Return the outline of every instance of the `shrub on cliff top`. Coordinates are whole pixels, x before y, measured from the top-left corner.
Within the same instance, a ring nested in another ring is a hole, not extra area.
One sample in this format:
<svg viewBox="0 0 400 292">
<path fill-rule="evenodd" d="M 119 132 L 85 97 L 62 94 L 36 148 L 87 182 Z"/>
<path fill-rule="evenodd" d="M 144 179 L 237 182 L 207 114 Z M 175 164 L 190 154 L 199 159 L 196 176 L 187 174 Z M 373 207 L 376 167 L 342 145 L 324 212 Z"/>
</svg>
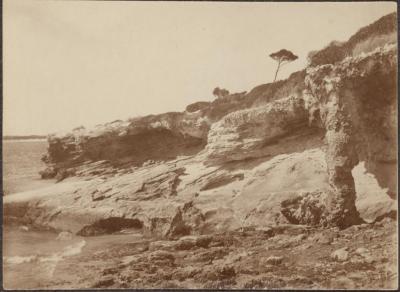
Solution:
<svg viewBox="0 0 400 292">
<path fill-rule="evenodd" d="M 326 64 L 333 64 L 344 59 L 347 56 L 353 55 L 353 50 L 360 44 L 370 39 L 375 39 L 379 36 L 387 35 L 395 33 L 397 30 L 397 17 L 396 13 L 391 13 L 381 18 L 375 22 L 361 29 L 355 34 L 346 42 L 342 43 L 336 42 L 331 42 L 328 46 L 321 50 L 317 52 L 311 52 L 308 57 L 310 66 L 316 66 Z"/>
<path fill-rule="evenodd" d="M 224 97 L 230 94 L 228 90 L 224 89 L 219 89 L 221 88 L 217 87 L 213 90 L 213 95 L 217 97 L 218 98 Z"/>
</svg>

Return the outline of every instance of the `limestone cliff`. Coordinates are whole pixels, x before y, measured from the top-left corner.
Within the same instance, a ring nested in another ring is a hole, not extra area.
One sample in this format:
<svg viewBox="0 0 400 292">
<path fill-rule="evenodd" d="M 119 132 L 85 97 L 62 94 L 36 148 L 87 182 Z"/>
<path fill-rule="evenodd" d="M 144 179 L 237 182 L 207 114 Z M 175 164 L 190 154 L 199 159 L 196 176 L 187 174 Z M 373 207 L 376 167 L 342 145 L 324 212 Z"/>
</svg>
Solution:
<svg viewBox="0 0 400 292">
<path fill-rule="evenodd" d="M 385 45 L 369 53 L 347 59 L 336 65 L 325 65 L 309 68 L 306 81 L 309 89 L 309 96 L 310 108 L 313 113 L 317 113 L 326 132 L 325 137 L 327 146 L 326 157 L 329 178 L 332 191 L 329 216 L 329 221 L 345 226 L 350 225 L 356 221 L 357 211 L 354 204 L 356 197 L 354 182 L 351 171 L 360 161 L 366 161 L 367 169 L 372 173 L 377 173 L 382 187 L 391 187 L 391 192 L 395 192 L 393 185 L 393 176 L 396 172 L 396 130 L 397 88 L 396 83 L 397 55 L 396 46 Z M 380 167 L 392 170 L 392 174 L 380 174 Z"/>
<path fill-rule="evenodd" d="M 5 214 L 21 217 L 29 222 L 90 235 L 115 231 L 127 226 L 142 228 L 148 232 L 166 237 L 173 237 L 197 233 L 207 233 L 253 225 L 262 226 L 285 224 L 333 225 L 344 228 L 362 221 L 375 221 L 396 211 L 397 121 L 397 52 L 395 36 L 396 16 L 390 15 L 361 30 L 347 42 L 340 44 L 335 43 L 320 51 L 310 55 L 310 64 L 305 70 L 294 73 L 286 80 L 258 86 L 248 93 L 237 93 L 209 102 L 199 102 L 188 106 L 184 112 L 154 115 L 106 124 L 92 130 L 76 129 L 69 134 L 50 136 L 48 152 L 44 159 L 50 167 L 42 173 L 43 177 L 57 176 L 61 182 L 45 190 L 5 197 Z"/>
</svg>

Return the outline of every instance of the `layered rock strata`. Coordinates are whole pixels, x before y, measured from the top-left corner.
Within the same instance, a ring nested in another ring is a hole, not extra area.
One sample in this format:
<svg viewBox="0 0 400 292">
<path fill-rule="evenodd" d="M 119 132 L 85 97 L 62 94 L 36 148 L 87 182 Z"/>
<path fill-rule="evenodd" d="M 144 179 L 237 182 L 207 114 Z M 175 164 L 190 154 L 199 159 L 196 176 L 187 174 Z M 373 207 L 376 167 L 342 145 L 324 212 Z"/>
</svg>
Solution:
<svg viewBox="0 0 400 292">
<path fill-rule="evenodd" d="M 161 237 L 177 237 L 190 234 L 209 233 L 253 226 L 265 226 L 285 224 L 332 225 L 342 228 L 365 221 L 372 222 L 396 211 L 397 183 L 397 47 L 393 43 L 393 15 L 389 15 L 357 33 L 348 43 L 335 44 L 348 54 L 337 54 L 332 45 L 311 57 L 311 63 L 305 70 L 294 73 L 286 80 L 258 86 L 248 93 L 237 93 L 208 102 L 200 102 L 188 106 L 184 112 L 155 115 L 110 123 L 91 130 L 79 128 L 67 134 L 49 136 L 49 151 L 44 158 L 49 167 L 41 176 L 58 178 L 59 183 L 49 189 L 8 196 L 4 199 L 6 216 L 20 217 L 27 222 L 89 235 L 111 232 L 130 226 Z"/>
</svg>

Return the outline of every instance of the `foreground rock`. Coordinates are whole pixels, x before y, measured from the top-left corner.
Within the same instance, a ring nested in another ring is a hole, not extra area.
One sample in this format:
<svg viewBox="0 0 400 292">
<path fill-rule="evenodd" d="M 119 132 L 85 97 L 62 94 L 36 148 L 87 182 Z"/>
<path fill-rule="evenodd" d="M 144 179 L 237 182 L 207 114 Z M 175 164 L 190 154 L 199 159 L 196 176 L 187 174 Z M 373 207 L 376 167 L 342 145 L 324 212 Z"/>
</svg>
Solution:
<svg viewBox="0 0 400 292">
<path fill-rule="evenodd" d="M 150 238 L 132 242 L 128 235 L 125 241 L 103 250 L 97 250 L 72 258 L 58 265 L 53 280 L 45 288 L 89 287 L 102 288 L 187 288 L 210 289 L 374 289 L 395 289 L 397 284 L 396 256 L 392 253 L 396 246 L 396 220 L 385 220 L 384 224 L 379 225 L 369 224 L 336 232 L 336 236 L 330 246 L 313 240 L 326 232 L 332 234 L 332 229 L 309 228 L 293 225 L 288 225 L 277 228 L 272 227 L 269 232 L 255 228 L 218 233 L 211 236 L 203 237 L 192 236 L 177 240 L 159 240 L 156 246 Z M 70 276 L 66 282 L 63 276 L 68 272 Z M 94 268 L 97 274 L 92 276 Z"/>
</svg>

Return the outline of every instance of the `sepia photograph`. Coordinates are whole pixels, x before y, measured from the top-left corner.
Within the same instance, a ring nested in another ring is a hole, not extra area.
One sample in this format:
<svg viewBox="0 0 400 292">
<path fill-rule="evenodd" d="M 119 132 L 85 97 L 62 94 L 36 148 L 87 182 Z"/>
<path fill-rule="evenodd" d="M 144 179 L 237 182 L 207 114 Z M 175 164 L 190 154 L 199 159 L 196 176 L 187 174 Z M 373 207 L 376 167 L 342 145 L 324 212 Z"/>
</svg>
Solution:
<svg viewBox="0 0 400 292">
<path fill-rule="evenodd" d="M 385 1 L 368 2 L 176 1 L 2 0 L 2 268 L 1 287 L 6 290 L 142 289 L 275 290 L 398 290 L 398 27 L 397 2 Z"/>
</svg>

